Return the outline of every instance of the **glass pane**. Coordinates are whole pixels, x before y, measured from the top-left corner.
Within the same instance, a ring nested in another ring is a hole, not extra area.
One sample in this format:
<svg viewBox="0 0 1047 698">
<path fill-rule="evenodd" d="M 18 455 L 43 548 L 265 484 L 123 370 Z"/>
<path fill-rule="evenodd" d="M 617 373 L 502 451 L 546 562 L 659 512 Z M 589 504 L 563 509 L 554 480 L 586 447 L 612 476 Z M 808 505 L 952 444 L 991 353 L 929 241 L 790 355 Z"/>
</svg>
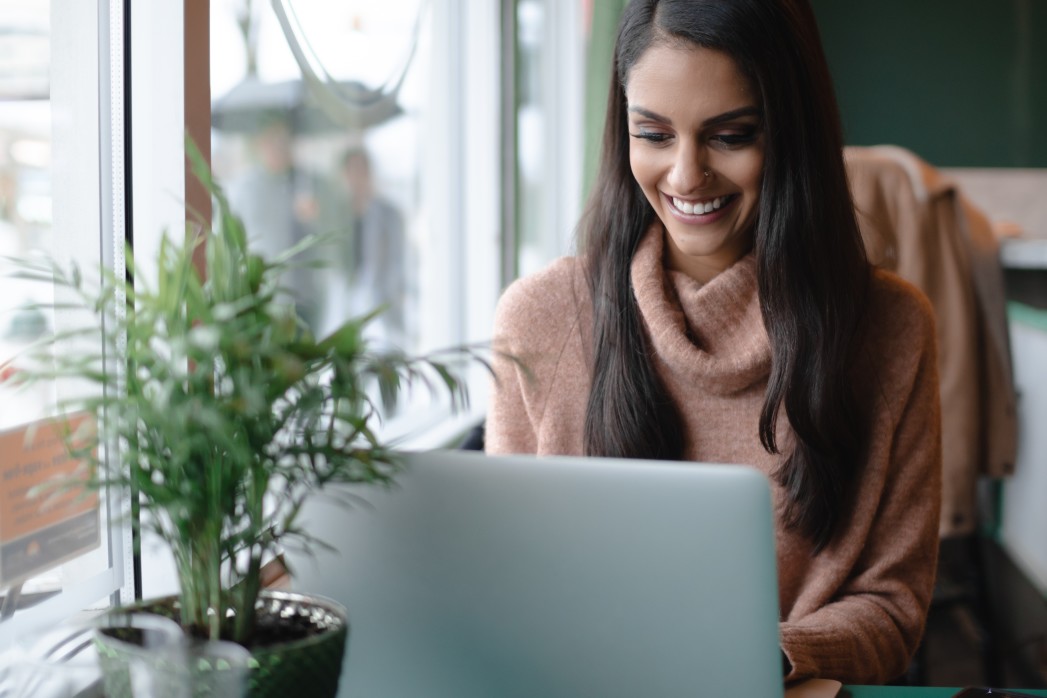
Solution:
<svg viewBox="0 0 1047 698">
<path fill-rule="evenodd" d="M 515 0 L 516 24 L 515 60 L 516 138 L 516 222 L 518 237 L 518 274 L 525 275 L 535 272 L 556 257 L 570 253 L 580 208 L 582 137 L 582 98 L 585 88 L 582 70 L 582 50 L 585 38 L 582 25 L 586 0 Z"/>
<path fill-rule="evenodd" d="M 244 0 L 213 0 L 211 4 L 212 127 L 212 162 L 217 176 L 227 189 L 233 209 L 243 218 L 249 236 L 265 254 L 279 254 L 312 233 L 326 237 L 315 256 L 324 266 L 301 268 L 287 280 L 298 300 L 301 313 L 318 335 L 327 333 L 348 318 L 385 305 L 385 310 L 371 326 L 371 339 L 416 352 L 422 341 L 418 328 L 418 250 L 428 232 L 421 202 L 420 132 L 425 118 L 429 72 L 417 49 L 429 27 L 421 0 L 391 0 L 383 2 L 304 0 L 271 4 Z"/>
<path fill-rule="evenodd" d="M 549 42 L 545 0 L 518 0 L 516 4 L 517 22 L 516 67 L 517 93 L 517 228 L 519 235 L 519 274 L 524 275 L 536 271 L 546 264 L 557 252 L 547 239 L 556 232 L 549 227 L 548 164 L 546 160 L 547 120 L 549 116 L 549 105 L 544 102 L 549 91 L 543 90 L 544 62 L 548 60 Z"/>
<path fill-rule="evenodd" d="M 86 608 L 106 605 L 110 594 L 125 584 L 122 565 L 110 556 L 105 497 L 77 498 L 73 492 L 59 498 L 38 486 L 73 469 L 57 431 L 49 432 L 44 419 L 57 413 L 60 399 L 76 387 L 42 382 L 27 386 L 16 385 L 31 346 L 69 328 L 69 313 L 54 311 L 55 286 L 14 278 L 11 258 L 25 258 L 41 253 L 66 265 L 75 260 L 88 278 L 97 274 L 102 246 L 99 141 L 100 92 L 98 65 L 76 51 L 99 49 L 99 3 L 67 0 L 0 0 L 0 258 L 0 382 L 0 586 L 4 603 L 0 625 L 0 652 L 21 633 Z M 76 351 L 75 345 L 63 345 L 63 350 Z"/>
<path fill-rule="evenodd" d="M 50 13 L 48 2 L 17 3 L 6 1 L 0 4 L 3 32 L 0 36 L 0 60 L 7 65 L 0 65 L 0 251 L 2 257 L 22 257 L 34 250 L 51 249 L 51 110 L 48 73 L 50 65 Z M 53 301 L 48 288 L 6 276 L 0 278 L 0 366 L 0 380 L 10 381 L 18 368 L 10 363 L 16 354 L 51 329 L 50 319 L 40 311 L 29 309 L 32 303 Z M 49 398 L 49 387 L 40 385 L 20 399 L 0 401 L 0 429 L 8 429 L 40 417 Z"/>
<path fill-rule="evenodd" d="M 498 287 L 500 196 L 498 49 L 499 7 L 497 3 L 403 0 L 330 2 L 326 0 L 211 0 L 212 167 L 261 250 L 274 254 L 313 232 L 330 237 L 318 255 L 324 267 L 302 269 L 288 280 L 316 334 L 325 334 L 348 319 L 384 306 L 385 310 L 369 328 L 372 345 L 393 345 L 412 355 L 488 339 Z M 382 436 L 435 445 L 442 429 L 451 427 L 446 396 L 433 395 L 418 382 L 380 426 Z M 489 377 L 479 369 L 468 377 L 479 396 Z"/>
</svg>

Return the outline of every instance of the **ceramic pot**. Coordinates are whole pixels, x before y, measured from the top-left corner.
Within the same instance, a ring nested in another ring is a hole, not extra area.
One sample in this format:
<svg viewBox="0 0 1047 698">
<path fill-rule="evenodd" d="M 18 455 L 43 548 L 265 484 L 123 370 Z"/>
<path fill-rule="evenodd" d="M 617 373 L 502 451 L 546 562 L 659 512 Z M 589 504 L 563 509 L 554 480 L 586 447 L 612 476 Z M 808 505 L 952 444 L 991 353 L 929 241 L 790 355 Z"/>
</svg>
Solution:
<svg viewBox="0 0 1047 698">
<path fill-rule="evenodd" d="M 306 620 L 315 627 L 327 631 L 303 639 L 256 649 L 251 652 L 255 665 L 248 678 L 248 698 L 283 698 L 296 695 L 306 695 L 318 698 L 336 698 L 349 628 L 346 608 L 332 600 L 315 595 L 276 591 L 263 591 L 259 602 L 264 612 L 276 615 L 294 614 Z"/>
</svg>

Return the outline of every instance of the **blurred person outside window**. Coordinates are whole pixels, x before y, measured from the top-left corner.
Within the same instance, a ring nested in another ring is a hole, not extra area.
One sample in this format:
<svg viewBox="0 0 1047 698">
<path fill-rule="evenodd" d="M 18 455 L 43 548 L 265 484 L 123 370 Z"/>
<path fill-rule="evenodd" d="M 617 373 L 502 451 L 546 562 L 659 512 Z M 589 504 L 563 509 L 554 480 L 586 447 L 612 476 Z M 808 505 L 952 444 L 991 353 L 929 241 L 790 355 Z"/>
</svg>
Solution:
<svg viewBox="0 0 1047 698">
<path fill-rule="evenodd" d="M 349 316 L 367 313 L 382 307 L 382 313 L 373 321 L 369 335 L 372 340 L 404 347 L 407 339 L 406 307 L 409 297 L 406 271 L 409 255 L 404 216 L 395 204 L 377 190 L 370 155 L 362 146 L 350 146 L 340 159 L 339 180 L 343 187 L 344 227 L 349 230 L 348 239 L 340 247 L 340 260 L 344 272 L 340 283 L 335 283 L 327 290 L 326 320 L 333 324 Z"/>
<path fill-rule="evenodd" d="M 319 177 L 298 165 L 295 160 L 291 127 L 284 115 L 273 112 L 251 137 L 249 145 L 253 160 L 248 168 L 230 181 L 227 188 L 230 204 L 234 212 L 242 218 L 247 234 L 260 253 L 268 257 L 278 255 L 313 233 L 326 232 L 321 221 L 326 221 L 331 214 L 324 211 L 326 201 L 332 198 L 324 192 L 329 188 Z M 316 330 L 323 289 L 315 268 L 305 264 L 310 260 L 302 258 L 303 264 L 284 280 L 296 299 L 300 313 L 311 327 Z"/>
</svg>

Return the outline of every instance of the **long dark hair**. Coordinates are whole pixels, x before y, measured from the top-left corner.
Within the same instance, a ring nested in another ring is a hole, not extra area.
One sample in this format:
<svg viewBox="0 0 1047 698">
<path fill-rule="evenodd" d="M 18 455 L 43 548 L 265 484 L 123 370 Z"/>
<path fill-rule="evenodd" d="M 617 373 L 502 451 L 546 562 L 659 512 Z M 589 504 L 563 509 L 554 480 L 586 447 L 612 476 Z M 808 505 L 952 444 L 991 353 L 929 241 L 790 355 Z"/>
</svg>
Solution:
<svg viewBox="0 0 1047 698">
<path fill-rule="evenodd" d="M 638 243 L 656 216 L 630 170 L 625 88 L 632 66 L 656 42 L 706 47 L 730 55 L 761 97 L 765 143 L 764 168 L 754 234 L 760 305 L 772 347 L 772 365 L 758 427 L 761 445 L 770 453 L 779 453 L 775 428 L 782 405 L 796 438 L 794 446 L 774 475 L 786 494 L 785 521 L 823 548 L 842 524 L 867 438 L 853 389 L 852 359 L 867 292 L 869 269 L 855 216 L 842 157 L 843 139 L 838 110 L 814 15 L 806 0 L 633 0 L 625 10 L 619 26 L 607 111 L 600 170 L 579 232 L 594 312 L 592 382 L 585 423 L 585 453 L 597 456 L 678 459 L 683 455 L 682 419 L 654 368 L 650 347 L 630 282 L 630 266 Z"/>
</svg>

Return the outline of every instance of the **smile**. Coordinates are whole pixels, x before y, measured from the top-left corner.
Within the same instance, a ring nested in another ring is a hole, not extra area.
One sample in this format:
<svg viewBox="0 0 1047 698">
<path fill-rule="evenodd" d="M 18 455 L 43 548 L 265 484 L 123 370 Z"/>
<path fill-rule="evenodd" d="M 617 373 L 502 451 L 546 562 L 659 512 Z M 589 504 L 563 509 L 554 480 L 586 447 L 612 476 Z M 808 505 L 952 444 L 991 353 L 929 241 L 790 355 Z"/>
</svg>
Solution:
<svg viewBox="0 0 1047 698">
<path fill-rule="evenodd" d="M 735 197 L 732 195 L 727 195 L 704 201 L 688 201 L 675 197 L 669 197 L 674 208 L 681 213 L 687 215 L 705 215 L 719 210 L 730 202 Z"/>
</svg>

